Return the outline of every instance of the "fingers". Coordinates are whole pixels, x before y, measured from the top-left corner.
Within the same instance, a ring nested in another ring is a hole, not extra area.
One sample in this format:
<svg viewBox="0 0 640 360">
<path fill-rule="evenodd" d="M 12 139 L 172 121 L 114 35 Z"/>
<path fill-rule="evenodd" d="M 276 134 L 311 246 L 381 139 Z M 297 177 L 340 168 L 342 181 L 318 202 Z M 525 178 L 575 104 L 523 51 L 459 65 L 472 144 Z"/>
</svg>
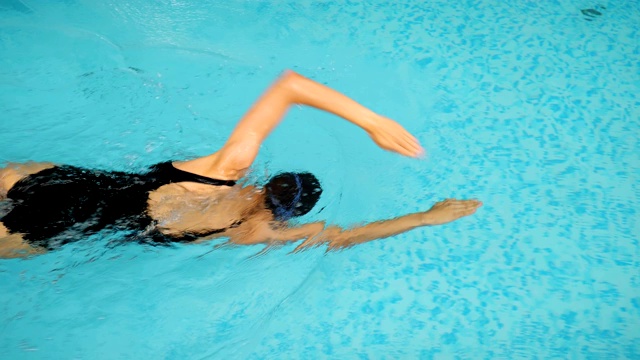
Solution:
<svg viewBox="0 0 640 360">
<path fill-rule="evenodd" d="M 457 200 L 453 198 L 445 198 L 447 199 L 438 202 L 434 205 L 442 206 L 445 205 L 449 205 L 460 200 Z"/>
<path fill-rule="evenodd" d="M 388 150 L 393 151 L 405 156 L 412 157 L 418 157 L 424 155 L 424 150 L 417 141 L 410 138 L 409 136 L 403 135 L 402 137 L 389 139 L 390 144 L 383 147 Z"/>
<path fill-rule="evenodd" d="M 465 209 L 456 211 L 456 215 L 459 217 L 469 216 L 475 213 L 477 209 L 478 208 L 467 208 L 469 209 Z"/>
<path fill-rule="evenodd" d="M 481 204 L 482 203 L 477 200 L 473 199 L 469 200 L 455 200 L 455 199 L 451 201 L 452 206 L 469 208 L 473 207 L 475 208 L 480 206 Z"/>
<path fill-rule="evenodd" d="M 414 157 L 416 152 L 412 150 L 409 146 L 402 144 L 394 144 L 395 146 L 387 148 L 387 150 L 393 151 L 400 154 L 401 155 L 409 157 Z"/>
<path fill-rule="evenodd" d="M 410 152 L 410 156 L 414 157 L 418 157 L 424 155 L 424 150 L 417 139 L 406 130 L 402 129 L 402 133 L 399 140 L 402 142 L 403 149 L 404 148 Z"/>
<path fill-rule="evenodd" d="M 481 205 L 482 204 L 477 201 L 468 201 L 468 203 L 464 204 L 455 209 L 454 213 L 457 217 L 461 217 L 468 216 L 474 214 Z"/>
<path fill-rule="evenodd" d="M 411 153 L 412 158 L 413 157 L 418 157 L 423 156 L 425 152 L 421 145 L 415 140 L 408 140 L 408 141 L 405 146 Z"/>
<path fill-rule="evenodd" d="M 379 145 L 387 150 L 396 152 L 402 155 L 410 157 L 418 157 L 424 155 L 424 150 L 417 139 L 401 125 L 395 121 L 388 118 L 383 117 L 378 124 L 377 132 L 373 136 L 376 142 L 380 141 Z"/>
<path fill-rule="evenodd" d="M 463 205 L 474 204 L 482 204 L 479 200 L 475 199 L 462 199 L 450 198 L 446 198 L 446 199 L 440 202 L 441 203 L 445 203 L 454 205 L 458 205 L 465 204 Z"/>
<path fill-rule="evenodd" d="M 455 209 L 472 209 L 470 208 L 476 209 L 483 205 L 479 200 L 475 199 L 464 200 L 460 200 L 453 198 L 448 198 L 444 200 L 437 203 L 435 205 L 451 207 Z"/>
<path fill-rule="evenodd" d="M 416 156 L 420 156 L 424 154 L 424 150 L 419 141 L 419 140 L 409 133 L 407 131 L 404 135 L 404 140 L 409 148 Z"/>
<path fill-rule="evenodd" d="M 478 208 L 472 208 L 468 209 L 458 211 L 459 217 L 463 217 L 470 216 L 476 213 L 477 209 Z"/>
<path fill-rule="evenodd" d="M 416 157 L 422 150 L 421 146 L 416 142 L 418 141 L 412 139 L 411 135 L 404 130 L 405 129 L 399 128 L 397 133 L 387 133 L 383 140 L 383 147 L 387 150 L 393 151 L 405 156 Z"/>
</svg>

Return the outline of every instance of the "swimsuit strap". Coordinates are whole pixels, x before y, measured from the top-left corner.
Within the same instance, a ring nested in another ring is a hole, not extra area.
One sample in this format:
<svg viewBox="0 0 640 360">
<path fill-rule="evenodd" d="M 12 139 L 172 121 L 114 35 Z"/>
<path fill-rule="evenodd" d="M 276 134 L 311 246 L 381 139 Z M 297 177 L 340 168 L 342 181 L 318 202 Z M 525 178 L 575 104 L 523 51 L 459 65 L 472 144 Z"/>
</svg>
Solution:
<svg viewBox="0 0 640 360">
<path fill-rule="evenodd" d="M 234 186 L 237 182 L 233 180 L 222 180 L 208 177 L 181 170 L 173 166 L 172 161 L 155 164 L 152 168 L 152 173 L 157 176 L 160 175 L 169 183 L 182 182 L 193 182 L 217 186 Z"/>
</svg>

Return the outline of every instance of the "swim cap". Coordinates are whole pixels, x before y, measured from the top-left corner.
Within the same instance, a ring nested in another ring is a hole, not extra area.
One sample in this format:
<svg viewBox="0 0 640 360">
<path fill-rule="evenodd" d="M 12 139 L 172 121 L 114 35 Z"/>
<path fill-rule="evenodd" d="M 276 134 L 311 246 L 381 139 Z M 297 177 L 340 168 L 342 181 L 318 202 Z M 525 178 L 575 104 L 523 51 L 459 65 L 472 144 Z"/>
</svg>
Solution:
<svg viewBox="0 0 640 360">
<path fill-rule="evenodd" d="M 265 204 L 268 209 L 272 211 L 276 219 L 281 220 L 287 220 L 293 217 L 301 216 L 309 212 L 316 204 L 322 192 L 321 186 L 317 178 L 312 174 L 307 172 L 301 173 L 281 173 L 271 178 L 265 186 L 266 199 Z"/>
</svg>

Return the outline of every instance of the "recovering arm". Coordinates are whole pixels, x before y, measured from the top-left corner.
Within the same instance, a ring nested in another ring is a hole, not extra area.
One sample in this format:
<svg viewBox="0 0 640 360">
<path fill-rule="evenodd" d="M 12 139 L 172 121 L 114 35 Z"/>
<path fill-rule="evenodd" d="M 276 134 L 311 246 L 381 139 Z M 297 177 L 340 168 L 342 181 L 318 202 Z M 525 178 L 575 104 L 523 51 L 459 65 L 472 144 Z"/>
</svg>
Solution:
<svg viewBox="0 0 640 360">
<path fill-rule="evenodd" d="M 396 152 L 402 155 L 416 157 L 422 154 L 423 150 L 416 138 L 394 121 L 377 114 L 344 95 L 312 80 L 287 70 L 254 104 L 239 122 L 223 147 L 217 152 L 205 157 L 182 163 L 184 169 L 205 175 L 238 180 L 257 157 L 261 144 L 284 117 L 291 105 L 304 105 L 323 110 L 341 117 L 365 130 L 374 141 L 385 150 Z"/>
</svg>

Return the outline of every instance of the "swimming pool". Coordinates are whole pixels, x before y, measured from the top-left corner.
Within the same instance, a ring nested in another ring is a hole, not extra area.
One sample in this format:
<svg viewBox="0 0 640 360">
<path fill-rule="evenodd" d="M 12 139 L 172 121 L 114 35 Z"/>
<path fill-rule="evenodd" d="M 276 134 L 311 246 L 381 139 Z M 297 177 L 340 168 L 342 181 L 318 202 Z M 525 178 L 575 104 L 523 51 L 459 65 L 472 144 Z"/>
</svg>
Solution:
<svg viewBox="0 0 640 360">
<path fill-rule="evenodd" d="M 321 248 L 290 256 L 290 246 L 262 251 L 263 247 L 213 247 L 219 243 L 166 249 L 137 246 L 108 246 L 115 239 L 95 237 L 29 260 L 0 260 L 1 353 L 8 359 L 84 358 L 89 359 L 165 359 L 358 358 L 485 359 L 556 358 L 632 359 L 640 357 L 640 235 L 638 179 L 640 175 L 640 10 L 636 1 L 514 1 L 507 4 L 495 0 L 457 1 L 232 1 L 207 3 L 194 1 L 5 1 L 0 2 L 0 100 L 2 135 L 0 161 L 44 160 L 111 169 L 140 169 L 157 161 L 206 154 L 217 148 L 250 103 L 281 70 L 287 67 L 326 83 L 406 125 L 423 142 L 429 156 L 420 162 L 381 152 L 361 132 L 329 116 L 306 109 L 296 109 L 266 143 L 251 178 L 258 181 L 281 169 L 302 169 L 317 173 L 326 188 L 319 207 L 303 220 L 323 219 L 343 225 L 386 218 L 427 208 L 444 197 L 478 197 L 486 205 L 474 216 L 443 227 L 428 228 L 326 255 Z"/>
</svg>

